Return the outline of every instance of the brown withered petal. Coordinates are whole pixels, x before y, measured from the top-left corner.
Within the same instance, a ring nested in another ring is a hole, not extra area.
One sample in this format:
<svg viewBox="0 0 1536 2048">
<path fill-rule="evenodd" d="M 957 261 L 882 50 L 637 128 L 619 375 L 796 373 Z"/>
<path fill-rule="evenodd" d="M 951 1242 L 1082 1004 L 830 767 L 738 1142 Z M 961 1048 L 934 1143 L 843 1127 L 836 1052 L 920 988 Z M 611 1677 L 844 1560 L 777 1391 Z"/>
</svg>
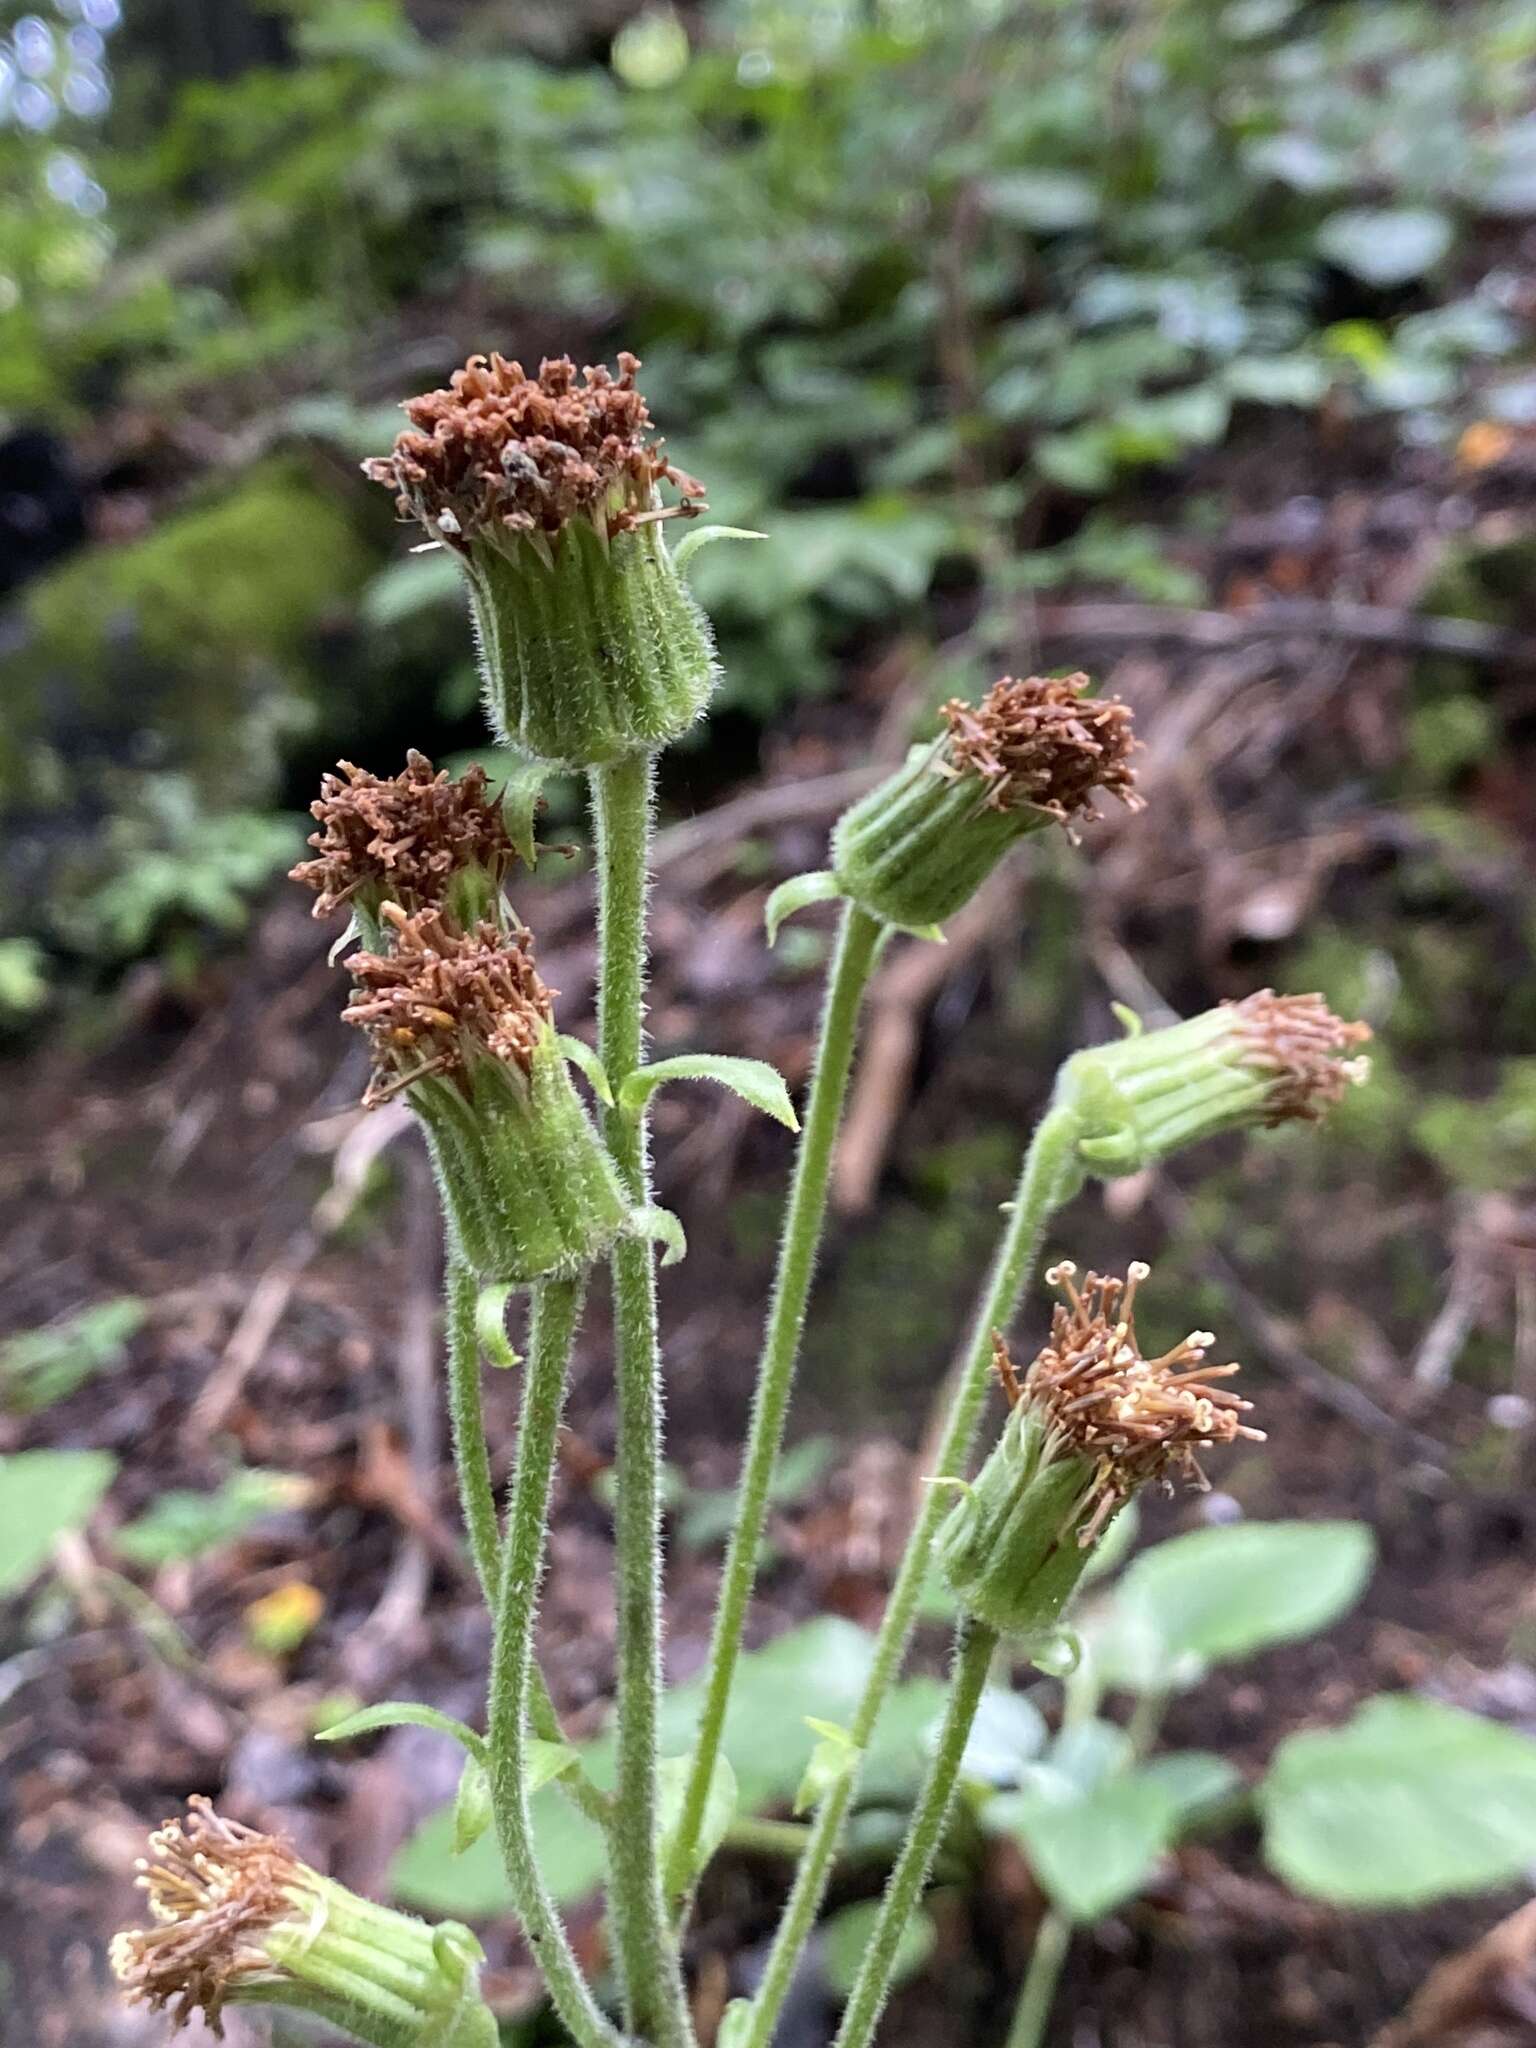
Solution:
<svg viewBox="0 0 1536 2048">
<path fill-rule="evenodd" d="M 1369 1062 L 1343 1055 L 1371 1040 L 1371 1027 L 1363 1021 L 1347 1022 L 1335 1016 L 1320 993 L 1279 996 L 1267 988 L 1228 1006 L 1244 1065 L 1273 1078 L 1265 1108 L 1265 1122 L 1271 1126 L 1290 1120 L 1316 1121 L 1341 1100 L 1348 1087 L 1365 1079 Z"/>
<path fill-rule="evenodd" d="M 478 1051 L 527 1071 L 551 1013 L 555 992 L 544 985 L 535 967 L 531 934 L 524 927 L 507 934 L 486 921 L 464 934 L 447 925 L 438 911 L 430 907 L 409 915 L 390 902 L 381 911 L 397 935 L 389 955 L 357 954 L 348 963 L 357 987 L 342 1017 L 368 1033 L 376 1070 L 363 1101 L 372 1107 L 429 1074 L 462 1075 L 471 1052 Z"/>
<path fill-rule="evenodd" d="M 1086 1496 L 1073 1517 L 1082 1546 L 1091 1544 L 1108 1518 L 1143 1485 L 1178 1475 L 1203 1488 L 1208 1484 L 1196 1454 L 1242 1437 L 1262 1441 L 1262 1433 L 1239 1420 L 1252 1404 L 1214 1384 L 1237 1373 L 1237 1364 L 1209 1367 L 1203 1364 L 1214 1337 L 1198 1330 L 1161 1357 L 1144 1358 L 1135 1331 L 1134 1306 L 1138 1285 L 1149 1275 L 1147 1266 L 1132 1262 L 1125 1281 L 1089 1272 L 1079 1290 L 1074 1264 L 1063 1260 L 1045 1277 L 1067 1297 L 1054 1308 L 1050 1338 L 1020 1378 L 1001 1335 L 994 1337 L 994 1364 L 1012 1405 L 1027 1402 L 1040 1415 L 1054 1441 L 1054 1453 L 1090 1459 L 1094 1470 Z"/>
<path fill-rule="evenodd" d="M 296 1912 L 295 1890 L 305 1872 L 283 1841 L 219 1816 L 206 1798 L 194 1797 L 183 1820 L 169 1820 L 149 1838 L 149 1855 L 139 1860 L 139 1885 L 147 1892 L 154 1928 L 121 1932 L 111 1942 L 110 1962 L 130 2001 L 147 2003 L 155 2012 L 169 2008 L 177 2028 L 201 2010 L 215 2033 L 221 2035 L 220 2012 L 232 1988 L 243 1978 L 273 1968 L 260 1943 L 268 1929 Z"/>
<path fill-rule="evenodd" d="M 346 761 L 322 777 L 321 795 L 310 807 L 320 829 L 308 838 L 315 857 L 295 865 L 289 877 L 317 891 L 313 914 L 321 918 L 346 905 L 361 886 L 377 884 L 409 910 L 439 902 L 453 873 L 476 863 L 499 880 L 516 858 L 500 802 L 490 792 L 486 770 L 476 763 L 455 780 L 413 748 L 400 775 L 381 778 Z"/>
<path fill-rule="evenodd" d="M 1132 736 L 1132 710 L 1119 699 L 1088 697 L 1088 676 L 1080 673 L 1064 678 L 1001 678 L 977 707 L 953 698 L 940 709 L 948 734 L 936 764 L 943 773 L 975 776 L 984 784 L 986 804 L 1001 811 L 1033 806 L 1066 823 L 1090 810 L 1093 791 L 1103 789 L 1134 810 L 1142 807 L 1129 757 L 1140 745 Z"/>
<path fill-rule="evenodd" d="M 588 514 L 614 533 L 657 515 L 656 488 L 670 482 L 686 505 L 702 497 L 704 486 L 667 461 L 634 378 L 639 359 L 622 352 L 617 376 L 601 365 L 578 370 L 568 357 L 543 361 L 536 378 L 496 353 L 472 356 L 446 386 L 405 402 L 411 426 L 400 434 L 390 455 L 365 462 L 364 474 L 396 491 L 399 510 L 462 551 L 478 530 L 555 534 L 577 514 Z"/>
</svg>

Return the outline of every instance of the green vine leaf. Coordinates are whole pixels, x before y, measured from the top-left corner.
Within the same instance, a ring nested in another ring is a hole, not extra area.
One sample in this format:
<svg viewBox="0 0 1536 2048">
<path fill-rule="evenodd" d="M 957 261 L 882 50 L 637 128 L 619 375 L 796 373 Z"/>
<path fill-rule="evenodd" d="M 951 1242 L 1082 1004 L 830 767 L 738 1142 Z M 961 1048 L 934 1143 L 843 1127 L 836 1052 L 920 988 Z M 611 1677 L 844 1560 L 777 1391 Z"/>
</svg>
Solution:
<svg viewBox="0 0 1536 2048">
<path fill-rule="evenodd" d="M 734 1091 L 752 1106 L 795 1132 L 800 1126 L 782 1076 L 766 1062 L 733 1056 L 684 1055 L 637 1069 L 627 1076 L 619 1089 L 619 1105 L 629 1116 L 641 1116 L 653 1092 L 674 1081 L 708 1080 Z"/>
<path fill-rule="evenodd" d="M 315 1739 L 326 1742 L 348 1741 L 379 1729 L 403 1725 L 421 1726 L 449 1735 L 463 1747 L 472 1761 L 483 1765 L 488 1762 L 488 1750 L 484 1739 L 464 1723 L 433 1708 L 417 1702 L 385 1701 L 362 1709 L 318 1733 Z"/>
<path fill-rule="evenodd" d="M 480 1349 L 492 1366 L 498 1369 L 515 1369 L 521 1361 L 507 1334 L 505 1320 L 508 1302 L 515 1289 L 509 1282 L 485 1287 L 477 1295 L 475 1310 L 475 1331 Z"/>
<path fill-rule="evenodd" d="M 816 871 L 792 877 L 776 887 L 769 896 L 764 911 L 767 941 L 770 947 L 775 944 L 779 928 L 786 919 L 815 904 L 836 899 L 842 894 L 836 876 L 829 871 Z"/>
</svg>

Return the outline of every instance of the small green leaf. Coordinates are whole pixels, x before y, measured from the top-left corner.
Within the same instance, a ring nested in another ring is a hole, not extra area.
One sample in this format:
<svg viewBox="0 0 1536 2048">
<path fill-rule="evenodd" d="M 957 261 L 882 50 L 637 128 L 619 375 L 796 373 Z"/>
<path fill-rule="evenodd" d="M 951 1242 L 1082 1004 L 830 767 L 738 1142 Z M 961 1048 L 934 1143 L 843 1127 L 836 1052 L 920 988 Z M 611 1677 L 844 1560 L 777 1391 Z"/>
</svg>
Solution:
<svg viewBox="0 0 1536 2048">
<path fill-rule="evenodd" d="M 811 1753 L 793 1799 L 792 1810 L 798 1816 L 817 1806 L 859 1765 L 863 1752 L 840 1724 L 805 1715 L 805 1723 L 820 1738 Z"/>
<path fill-rule="evenodd" d="M 127 1359 L 127 1344 L 143 1325 L 147 1311 L 139 1299 L 125 1296 L 94 1304 L 47 1325 L 18 1333 L 0 1344 L 0 1405 L 20 1414 L 32 1414 L 64 1398 L 101 1373 L 119 1370 Z"/>
<path fill-rule="evenodd" d="M 1077 1923 L 1096 1920 L 1136 1895 L 1171 1840 L 1178 1815 L 1174 1799 L 1164 1787 L 1138 1773 L 1112 1776 L 1093 1789 L 1074 1795 L 1070 1790 L 1029 1788 L 999 1797 L 985 1811 L 987 1828 L 1016 1835 L 1036 1876 L 1056 1907 Z"/>
<path fill-rule="evenodd" d="M 117 1460 L 106 1452 L 86 1450 L 39 1450 L 0 1457 L 0 1596 L 24 1586 L 43 1566 L 56 1539 L 84 1525 L 113 1481 Z"/>
<path fill-rule="evenodd" d="M 764 911 L 767 940 L 770 947 L 775 944 L 780 927 L 787 918 L 810 906 L 840 897 L 841 890 L 835 875 L 828 871 L 817 871 L 792 877 L 776 887 L 769 896 Z"/>
<path fill-rule="evenodd" d="M 725 1753 L 717 1753 L 697 1838 L 683 1884 L 690 1884 L 708 1864 L 734 1819 L 738 1804 L 738 1788 L 734 1771 Z M 664 1758 L 659 1767 L 657 1812 L 659 1855 L 663 1869 L 669 1872 L 693 1761 L 691 1756 Z"/>
<path fill-rule="evenodd" d="M 536 833 L 536 823 L 543 787 L 549 771 L 542 763 L 519 754 L 515 749 L 506 748 L 498 756 L 498 764 L 506 763 L 506 772 L 501 794 L 502 807 L 508 835 L 520 860 L 530 869 L 536 865 L 538 852 Z"/>
<path fill-rule="evenodd" d="M 1018 1784 L 1023 1767 L 1040 1752 L 1046 1740 L 1046 1726 L 1038 1709 L 1025 1696 L 997 1687 L 988 1687 L 982 1694 L 962 1758 L 961 1775 L 998 1788 Z"/>
<path fill-rule="evenodd" d="M 524 1746 L 528 1791 L 530 1796 L 546 1784 L 558 1779 L 580 1761 L 578 1749 L 568 1744 L 527 1737 Z"/>
<path fill-rule="evenodd" d="M 1138 1775 L 1160 1786 L 1172 1801 L 1180 1831 L 1226 1804 L 1242 1785 L 1242 1775 L 1232 1763 L 1217 1754 L 1199 1751 L 1176 1751 L 1157 1756 L 1141 1767 Z"/>
<path fill-rule="evenodd" d="M 557 1039 L 558 1046 L 567 1059 L 578 1068 L 587 1080 L 599 1102 L 608 1107 L 613 1107 L 614 1097 L 605 1068 L 595 1051 L 579 1038 L 569 1034 L 560 1034 Z"/>
<path fill-rule="evenodd" d="M 1329 216 L 1317 230 L 1316 245 L 1321 256 L 1368 284 L 1385 288 L 1411 282 L 1437 266 L 1450 249 L 1455 229 L 1450 217 L 1430 208 L 1349 208 Z"/>
<path fill-rule="evenodd" d="M 218 1489 L 205 1493 L 175 1489 L 158 1496 L 143 1515 L 118 1530 L 113 1540 L 118 1553 L 131 1563 L 155 1569 L 169 1562 L 195 1559 L 232 1542 L 263 1517 L 281 1509 L 302 1504 L 311 1493 L 309 1482 L 295 1475 L 252 1469 L 231 1474 Z"/>
<path fill-rule="evenodd" d="M 1273 1868 L 1295 1889 L 1341 1906 L 1414 1907 L 1446 1896 L 1495 1888 L 1524 1874 L 1536 1860 L 1536 1742 L 1511 1729 L 1417 1697 L 1386 1695 L 1372 1699 L 1341 1729 L 1293 1734 L 1281 1743 L 1258 1795 L 1265 1828 L 1264 1851 Z"/>
<path fill-rule="evenodd" d="M 475 1756 L 467 1756 L 463 1765 L 453 1811 L 453 1852 L 459 1856 L 472 1847 L 491 1825 L 494 1813 L 489 1776 L 485 1765 Z"/>
<path fill-rule="evenodd" d="M 821 1926 L 822 1967 L 831 1989 L 844 2001 L 849 1996 L 872 1937 L 881 1902 L 873 1899 L 857 1902 L 831 1915 Z M 914 1912 L 902 1928 L 889 1980 L 892 1990 L 909 1981 L 922 1969 L 934 1949 L 936 1934 L 931 1918 L 921 1907 Z"/>
<path fill-rule="evenodd" d="M 663 1267 L 671 1267 L 686 1258 L 687 1244 L 683 1225 L 674 1212 L 654 1204 L 638 1208 L 631 1212 L 628 1227 L 630 1235 L 661 1244 L 664 1248 L 661 1263 Z"/>
<path fill-rule="evenodd" d="M 800 1127 L 785 1084 L 778 1071 L 764 1061 L 732 1056 L 684 1055 L 637 1069 L 627 1076 L 619 1090 L 619 1106 L 632 1117 L 643 1113 L 651 1095 L 661 1087 L 675 1081 L 708 1080 L 732 1090 L 755 1108 L 794 1131 Z"/>
<path fill-rule="evenodd" d="M 449 1735 L 461 1745 L 473 1760 L 483 1763 L 489 1760 L 485 1740 L 462 1722 L 435 1709 L 417 1702 L 385 1701 L 366 1707 L 319 1732 L 315 1739 L 326 1742 L 348 1741 L 379 1729 L 401 1725 L 421 1726 Z"/>
<path fill-rule="evenodd" d="M 691 528 L 673 551 L 672 558 L 674 566 L 680 573 L 688 562 L 701 548 L 723 539 L 746 540 L 766 540 L 770 536 L 759 531 L 717 524 Z"/>
<path fill-rule="evenodd" d="M 475 1309 L 475 1328 L 478 1346 L 491 1366 L 500 1369 L 514 1369 L 521 1361 L 507 1335 L 505 1318 L 509 1300 L 515 1289 L 511 1284 L 503 1283 L 483 1287 L 477 1295 Z"/>
</svg>

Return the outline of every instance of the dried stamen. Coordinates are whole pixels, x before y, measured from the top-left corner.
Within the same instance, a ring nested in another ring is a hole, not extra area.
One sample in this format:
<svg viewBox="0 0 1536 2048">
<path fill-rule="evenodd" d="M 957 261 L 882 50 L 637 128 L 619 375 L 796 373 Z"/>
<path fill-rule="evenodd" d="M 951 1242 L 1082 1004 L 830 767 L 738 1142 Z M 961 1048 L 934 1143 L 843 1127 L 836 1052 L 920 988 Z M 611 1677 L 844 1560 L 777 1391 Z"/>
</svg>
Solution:
<svg viewBox="0 0 1536 2048">
<path fill-rule="evenodd" d="M 1214 1337 L 1198 1329 L 1162 1357 L 1144 1358 L 1133 1322 L 1135 1295 L 1149 1268 L 1133 1262 L 1124 1281 L 1089 1272 L 1079 1290 L 1074 1265 L 1062 1261 L 1045 1276 L 1067 1299 L 1054 1309 L 1050 1338 L 1021 1378 L 1000 1333 L 994 1336 L 994 1363 L 1012 1407 L 1026 1402 L 1044 1421 L 1054 1453 L 1091 1460 L 1093 1479 L 1074 1516 L 1080 1545 L 1089 1546 L 1118 1507 L 1145 1484 L 1177 1475 L 1203 1488 L 1208 1484 L 1196 1454 L 1242 1437 L 1262 1441 L 1264 1434 L 1239 1420 L 1252 1404 L 1212 1383 L 1232 1376 L 1236 1364 L 1208 1368 L 1204 1362 Z"/>
<path fill-rule="evenodd" d="M 997 810 L 1036 808 L 1066 824 L 1091 810 L 1092 792 L 1102 788 L 1134 810 L 1142 807 L 1129 757 L 1139 744 L 1131 735 L 1132 712 L 1121 700 L 1087 697 L 1088 677 L 1080 673 L 1066 678 L 1001 678 L 977 707 L 954 698 L 941 708 L 948 735 L 934 763 L 938 771 L 951 777 L 974 776 L 983 783 L 986 804 Z"/>
<path fill-rule="evenodd" d="M 1332 1013 L 1321 994 L 1279 996 L 1267 989 L 1222 1008 L 1228 1010 L 1244 1066 L 1272 1078 L 1265 1106 L 1265 1123 L 1274 1125 L 1290 1120 L 1316 1121 L 1342 1099 L 1347 1088 L 1367 1080 L 1370 1062 L 1364 1057 L 1347 1058 L 1342 1055 L 1372 1039 L 1371 1027 L 1362 1021 L 1345 1022 Z"/>
<path fill-rule="evenodd" d="M 556 535 L 575 515 L 587 515 L 605 534 L 625 531 L 660 514 L 657 487 L 667 481 L 680 493 L 684 510 L 703 496 L 704 486 L 670 463 L 652 432 L 648 407 L 634 383 L 639 359 L 621 353 L 617 378 L 602 365 L 578 371 L 569 358 L 546 359 L 533 379 L 515 362 L 494 354 L 472 356 L 447 386 L 406 402 L 411 427 L 398 437 L 391 455 L 365 462 L 364 474 L 396 491 L 401 516 L 418 518 L 435 536 L 464 553 L 475 534 Z"/>
<path fill-rule="evenodd" d="M 184 1820 L 169 1820 L 149 1838 L 149 1856 L 139 1860 L 138 1884 L 147 1892 L 154 1928 L 119 1933 L 111 1944 L 110 1961 L 131 2002 L 146 2002 L 155 2012 L 169 2007 L 178 2028 L 200 2009 L 217 2035 L 223 2004 L 240 1979 L 274 1968 L 261 1943 L 273 1925 L 298 1913 L 305 1870 L 282 1841 L 217 1815 L 208 1799 L 195 1797 Z"/>
<path fill-rule="evenodd" d="M 412 748 L 404 772 L 382 779 L 346 761 L 322 777 L 321 795 L 310 808 L 321 829 L 308 838 L 316 856 L 291 869 L 291 878 L 316 890 L 315 916 L 322 917 L 345 905 L 359 889 L 372 884 L 410 910 L 439 902 L 453 874 L 477 863 L 499 881 L 516 857 L 500 803 L 489 791 L 486 771 L 476 763 L 455 781 Z"/>
<path fill-rule="evenodd" d="M 535 967 L 531 935 L 524 927 L 507 934 L 485 921 L 466 934 L 449 927 L 435 908 L 410 914 L 387 902 L 382 913 L 397 933 L 394 948 L 388 955 L 359 954 L 348 963 L 358 986 L 342 1017 L 366 1031 L 374 1048 L 375 1072 L 363 1102 L 374 1107 L 428 1074 L 462 1075 L 471 1054 L 477 1051 L 527 1072 L 552 1014 L 553 992 L 541 980 Z"/>
</svg>

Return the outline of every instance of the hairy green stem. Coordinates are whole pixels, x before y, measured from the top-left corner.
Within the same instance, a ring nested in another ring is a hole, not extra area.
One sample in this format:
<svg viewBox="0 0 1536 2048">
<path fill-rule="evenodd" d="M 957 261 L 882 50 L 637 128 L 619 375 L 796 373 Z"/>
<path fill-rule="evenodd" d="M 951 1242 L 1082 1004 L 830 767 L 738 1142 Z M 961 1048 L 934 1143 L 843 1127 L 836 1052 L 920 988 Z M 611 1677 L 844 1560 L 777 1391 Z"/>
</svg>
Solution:
<svg viewBox="0 0 1536 2048">
<path fill-rule="evenodd" d="M 1005 2048 L 1040 2048 L 1070 1943 L 1071 1924 L 1053 1909 L 1047 1909 L 1039 1924 Z"/>
<path fill-rule="evenodd" d="M 703 1708 L 682 1811 L 664 1879 L 670 1896 L 680 1898 L 689 1885 L 738 1660 L 805 1322 L 807 1304 L 824 1221 L 832 1158 L 854 1055 L 860 1007 L 885 928 L 851 901 L 845 906 L 836 952 L 829 970 L 813 1076 L 779 1250 L 778 1265 L 757 1373 L 750 1427 L 739 1480 L 736 1518 L 723 1570 L 714 1625 Z"/>
<path fill-rule="evenodd" d="M 450 1249 L 446 1263 L 449 1401 L 453 1452 L 462 1512 L 475 1570 L 488 1605 L 495 1612 L 501 1565 L 501 1532 L 495 1502 L 481 1396 L 479 1347 L 476 1330 L 477 1277 Z M 610 1802 L 580 1762 L 560 1775 L 560 1788 L 587 1817 L 606 1827 L 612 1821 Z M 566 1737 L 542 1672 L 535 1661 L 530 1672 L 528 1715 L 533 1732 L 542 1740 L 564 1745 Z"/>
<path fill-rule="evenodd" d="M 612 1257 L 618 1423 L 615 1519 L 617 1596 L 617 1696 L 616 1825 L 610 1836 L 610 1903 L 629 2025 L 657 2048 L 688 2048 L 692 2035 L 678 1953 L 667 1923 L 657 1837 L 658 1708 L 661 1683 L 661 1361 L 653 1251 L 650 1243 L 630 1236 L 617 1242 Z M 599 1054 L 615 1096 L 642 1059 L 648 874 L 653 766 L 649 755 L 634 755 L 591 773 L 598 868 L 600 937 Z M 639 1209 L 650 1205 L 646 1120 L 615 1107 L 605 1115 L 605 1134 L 629 1197 Z"/>
<path fill-rule="evenodd" d="M 543 1565 L 549 1503 L 569 1359 L 585 1287 L 579 1280 L 546 1280 L 535 1290 L 518 1446 L 496 1602 L 489 1705 L 490 1784 L 497 1832 L 518 1918 L 561 2018 L 580 2048 L 610 2048 L 619 2038 L 598 2007 L 576 1961 L 535 1860 L 529 1804 L 526 1728 L 539 1581 Z"/>
<path fill-rule="evenodd" d="M 906 1837 L 888 1884 L 834 2043 L 834 2048 L 867 2048 L 890 1993 L 891 1979 L 902 1935 L 918 1905 L 951 1812 L 964 1752 L 998 1642 L 996 1631 L 974 1620 L 958 1631 L 948 1704 L 927 1779 L 914 1809 Z"/>
<path fill-rule="evenodd" d="M 974 1321 L 962 1373 L 955 1388 L 932 1476 L 962 1476 L 987 1394 L 994 1329 L 1005 1327 L 1015 1311 L 1050 1216 L 1078 1187 L 1081 1175 L 1074 1155 L 1079 1126 L 1070 1112 L 1052 1108 L 1038 1126 L 1027 1150 L 1013 1202 Z M 820 1911 L 858 1781 L 857 1767 L 840 1776 L 818 1808 L 752 2009 L 751 2023 L 739 2048 L 768 2048 L 798 1961 Z M 910 1535 L 875 1643 L 871 1668 L 848 1734 L 859 1753 L 868 1746 L 883 1704 L 904 1660 L 939 1526 L 953 1504 L 949 1488 L 929 1486 Z"/>
</svg>

